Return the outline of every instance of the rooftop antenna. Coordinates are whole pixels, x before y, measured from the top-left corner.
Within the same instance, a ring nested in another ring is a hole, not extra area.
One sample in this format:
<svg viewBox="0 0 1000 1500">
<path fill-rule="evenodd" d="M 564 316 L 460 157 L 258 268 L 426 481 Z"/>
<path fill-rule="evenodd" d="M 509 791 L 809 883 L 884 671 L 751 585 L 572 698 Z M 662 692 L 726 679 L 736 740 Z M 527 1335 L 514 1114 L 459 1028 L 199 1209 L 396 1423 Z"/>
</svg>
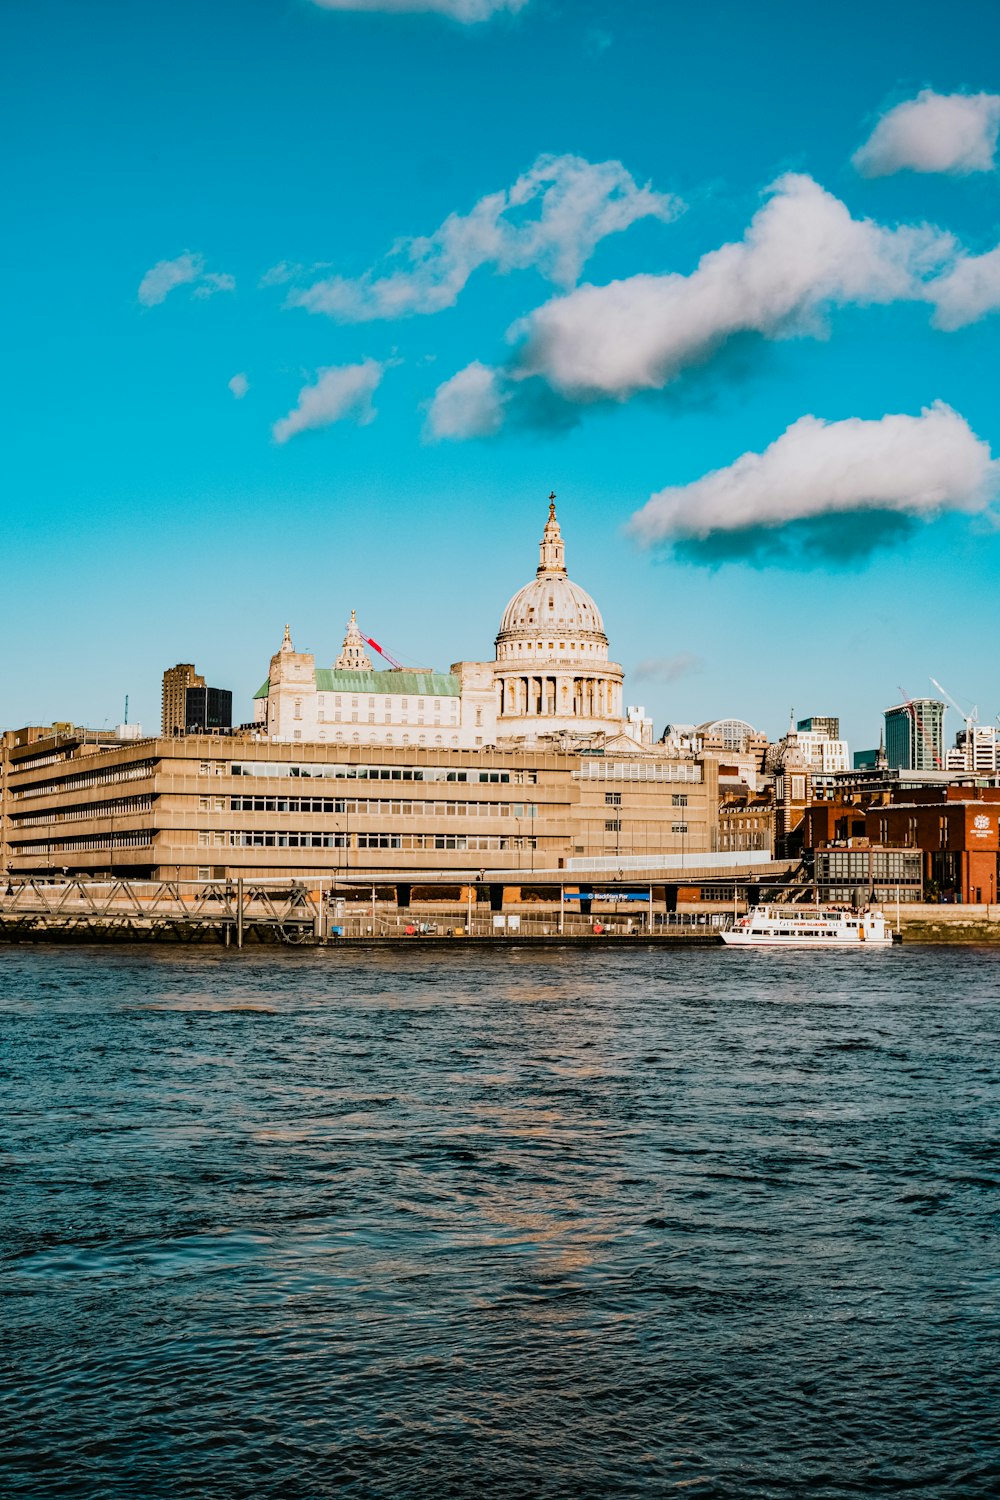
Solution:
<svg viewBox="0 0 1000 1500">
<path fill-rule="evenodd" d="M 125 695 L 124 718 L 124 724 L 127 725 L 128 723 L 128 705 L 129 701 L 128 694 Z"/>
</svg>

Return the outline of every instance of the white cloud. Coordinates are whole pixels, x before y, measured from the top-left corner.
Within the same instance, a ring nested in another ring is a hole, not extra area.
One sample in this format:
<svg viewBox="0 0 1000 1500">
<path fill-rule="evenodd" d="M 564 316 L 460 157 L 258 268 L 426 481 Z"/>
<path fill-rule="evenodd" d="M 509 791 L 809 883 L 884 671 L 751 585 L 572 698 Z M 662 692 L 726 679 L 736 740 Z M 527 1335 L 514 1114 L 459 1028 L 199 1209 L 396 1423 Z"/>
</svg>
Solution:
<svg viewBox="0 0 1000 1500">
<path fill-rule="evenodd" d="M 235 291 L 235 278 L 227 273 L 206 272 L 204 256 L 185 252 L 174 259 L 160 261 L 144 274 L 137 293 L 139 302 L 147 308 L 161 304 L 172 291 L 179 286 L 190 285 L 194 286 L 194 295 L 200 298 L 208 297 L 219 291 Z"/>
<path fill-rule="evenodd" d="M 637 390 L 660 388 L 689 366 L 703 362 L 729 337 L 747 331 L 773 339 L 793 333 L 822 333 L 825 309 L 837 305 L 882 303 L 925 296 L 925 277 L 954 255 L 954 238 L 928 226 L 888 229 L 870 220 L 854 220 L 845 205 L 807 176 L 791 174 L 776 182 L 742 239 L 706 254 L 691 274 L 640 275 L 601 286 L 587 285 L 541 306 L 511 330 L 511 337 L 525 341 L 513 368 L 516 375 L 540 375 L 559 392 L 574 399 L 623 398 Z"/>
<path fill-rule="evenodd" d="M 439 386 L 430 404 L 427 422 L 427 434 L 434 439 L 460 439 L 489 436 L 499 431 L 503 421 L 503 406 L 505 398 L 498 383 L 496 372 L 478 361 L 472 363 Z"/>
<path fill-rule="evenodd" d="M 258 282 L 258 289 L 267 289 L 274 286 L 284 285 L 303 272 L 304 267 L 283 261 L 269 268 L 260 278 Z"/>
<path fill-rule="evenodd" d="M 851 162 L 862 175 L 875 178 L 904 170 L 925 173 L 947 173 L 959 175 L 992 170 L 1000 127 L 1000 96 L 986 93 L 941 95 L 925 88 L 916 98 L 895 106 L 879 120 L 868 140 L 855 153 Z"/>
<path fill-rule="evenodd" d="M 192 294 L 195 298 L 202 299 L 208 298 L 218 292 L 234 292 L 236 288 L 235 277 L 228 273 L 213 273 L 205 272 Z"/>
<path fill-rule="evenodd" d="M 439 14 L 463 23 L 470 24 L 484 21 L 501 12 L 516 13 L 525 7 L 529 0 L 312 0 L 313 4 L 326 9 L 343 11 L 383 13 L 428 13 Z"/>
<path fill-rule="evenodd" d="M 359 425 L 366 425 L 374 420 L 376 413 L 372 403 L 372 396 L 382 379 L 386 366 L 378 361 L 367 359 L 358 364 L 320 369 L 314 384 L 303 387 L 299 394 L 296 407 L 273 425 L 272 433 L 276 442 L 283 443 L 300 432 L 324 427 L 351 416 Z"/>
<path fill-rule="evenodd" d="M 1000 308 L 1000 247 L 979 256 L 961 256 L 947 273 L 931 282 L 928 291 L 929 298 L 935 303 L 934 324 L 944 330 L 954 330 L 974 322 L 983 316 Z"/>
<path fill-rule="evenodd" d="M 243 400 L 249 389 L 249 383 L 248 378 L 245 373 L 241 372 L 234 375 L 228 382 L 228 388 L 237 400 Z"/>
<path fill-rule="evenodd" d="M 704 666 L 704 659 L 686 650 L 666 657 L 647 658 L 639 662 L 631 674 L 634 678 L 670 684 L 685 676 L 700 672 Z"/>
<path fill-rule="evenodd" d="M 483 197 L 467 215 L 452 214 L 429 236 L 404 239 L 395 246 L 384 267 L 357 278 L 327 277 L 290 296 L 290 303 L 349 323 L 437 312 L 454 305 L 475 269 L 491 263 L 501 273 L 534 267 L 557 285 L 572 286 L 599 241 L 648 216 L 669 222 L 683 210 L 677 198 L 638 184 L 619 161 L 594 164 L 576 156 L 543 156 L 509 188 Z"/>
<path fill-rule="evenodd" d="M 984 510 L 999 492 L 1000 467 L 960 414 L 938 401 L 917 416 L 887 415 L 878 420 L 849 419 L 831 423 L 804 415 L 762 453 L 747 452 L 734 463 L 687 485 L 660 490 L 631 518 L 629 529 L 642 545 L 710 538 L 760 528 L 779 528 L 790 523 L 876 512 L 893 512 L 906 517 L 928 519 L 947 510 L 974 512 Z"/>
</svg>

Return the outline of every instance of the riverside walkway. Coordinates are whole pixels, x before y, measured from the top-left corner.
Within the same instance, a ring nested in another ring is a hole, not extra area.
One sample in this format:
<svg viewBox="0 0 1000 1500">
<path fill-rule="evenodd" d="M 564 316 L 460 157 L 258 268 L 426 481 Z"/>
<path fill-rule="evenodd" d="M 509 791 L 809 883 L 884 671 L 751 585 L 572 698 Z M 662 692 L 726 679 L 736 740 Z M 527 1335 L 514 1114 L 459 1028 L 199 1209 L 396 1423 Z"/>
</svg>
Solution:
<svg viewBox="0 0 1000 1500">
<path fill-rule="evenodd" d="M 377 891 L 357 886 L 349 894 L 332 890 L 329 882 L 303 880 L 149 881 L 112 878 L 101 880 L 28 878 L 0 883 L 0 941 L 159 941 L 220 944 L 240 948 L 248 944 L 382 944 L 413 940 L 453 943 L 457 940 L 485 943 L 650 941 L 661 942 L 718 942 L 718 929 L 730 919 L 727 913 L 642 912 L 638 914 L 583 915 L 560 904 L 496 913 L 476 905 L 406 910 L 378 899 Z"/>
</svg>

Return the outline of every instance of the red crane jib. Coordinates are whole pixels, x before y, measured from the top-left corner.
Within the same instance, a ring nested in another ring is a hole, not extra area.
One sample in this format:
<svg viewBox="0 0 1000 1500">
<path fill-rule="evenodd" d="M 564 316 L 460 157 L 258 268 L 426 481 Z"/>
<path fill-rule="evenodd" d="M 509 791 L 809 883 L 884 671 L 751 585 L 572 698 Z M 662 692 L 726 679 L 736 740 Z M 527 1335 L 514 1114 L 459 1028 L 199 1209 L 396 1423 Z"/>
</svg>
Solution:
<svg viewBox="0 0 1000 1500">
<path fill-rule="evenodd" d="M 401 664 L 377 642 L 374 638 L 362 637 L 366 643 L 374 649 L 394 668 L 398 670 L 403 670 Z"/>
</svg>

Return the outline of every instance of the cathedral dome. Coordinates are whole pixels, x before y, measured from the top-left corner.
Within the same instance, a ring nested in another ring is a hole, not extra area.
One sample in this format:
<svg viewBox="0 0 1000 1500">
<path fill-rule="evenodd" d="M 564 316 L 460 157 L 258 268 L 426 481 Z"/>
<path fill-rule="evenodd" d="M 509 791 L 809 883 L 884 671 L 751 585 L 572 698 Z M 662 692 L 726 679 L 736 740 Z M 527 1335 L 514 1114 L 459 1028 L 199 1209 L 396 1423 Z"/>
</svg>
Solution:
<svg viewBox="0 0 1000 1500">
<path fill-rule="evenodd" d="M 602 617 L 594 601 L 586 591 L 564 576 L 540 576 L 520 589 L 509 602 L 502 618 L 499 635 L 503 637 L 513 633 L 535 635 L 540 628 L 579 633 L 604 634 Z"/>
<path fill-rule="evenodd" d="M 535 579 L 518 590 L 505 609 L 496 640 L 498 661 L 534 656 L 548 658 L 557 652 L 563 657 L 606 657 L 608 644 L 600 611 L 591 596 L 581 587 L 568 578 L 565 566 L 565 547 L 555 512 L 554 497 L 550 497 L 549 515 L 540 545 L 540 560 Z"/>
</svg>

